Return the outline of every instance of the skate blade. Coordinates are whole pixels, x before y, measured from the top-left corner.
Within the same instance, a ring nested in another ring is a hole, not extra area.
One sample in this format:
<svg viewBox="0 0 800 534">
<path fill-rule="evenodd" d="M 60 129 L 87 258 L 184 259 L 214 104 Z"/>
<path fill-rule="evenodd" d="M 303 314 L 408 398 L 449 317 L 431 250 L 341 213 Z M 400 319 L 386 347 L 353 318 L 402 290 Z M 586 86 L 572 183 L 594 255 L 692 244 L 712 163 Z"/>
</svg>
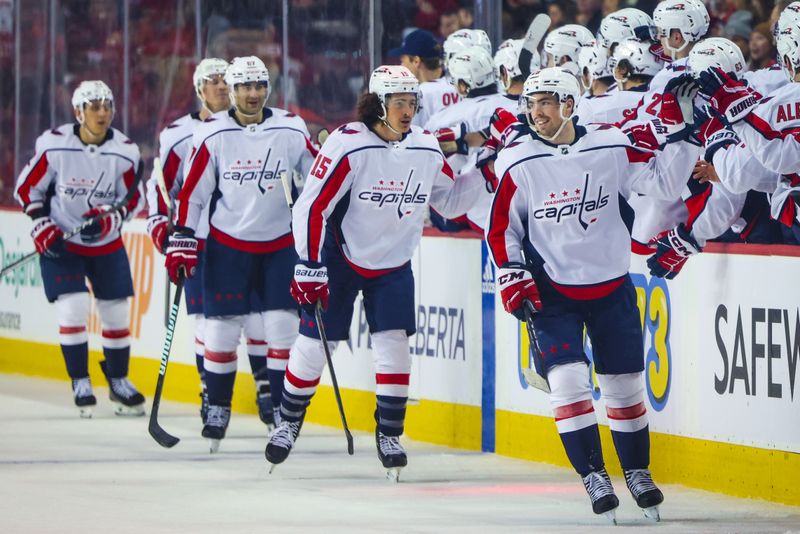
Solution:
<svg viewBox="0 0 800 534">
<path fill-rule="evenodd" d="M 269 471 L 268 469 L 268 474 L 271 475 L 278 464 L 270 464 Z"/>
<path fill-rule="evenodd" d="M 93 414 L 92 408 L 89 406 L 85 406 L 83 407 L 79 407 L 79 414 L 80 418 L 87 419 L 91 419 Z"/>
<path fill-rule="evenodd" d="M 115 402 L 111 402 L 114 406 L 114 411 L 115 415 L 121 416 L 132 417 L 139 417 L 145 415 L 145 410 L 143 404 L 132 406 L 127 406 L 123 404 Z"/>
<path fill-rule="evenodd" d="M 217 439 L 213 439 L 209 438 L 208 440 L 209 444 L 209 450 L 210 454 L 213 454 L 218 452 L 220 445 L 220 441 L 222 440 Z"/>
<path fill-rule="evenodd" d="M 616 513 L 615 509 L 603 513 L 602 515 L 613 525 L 617 525 L 616 514 Z"/>
<path fill-rule="evenodd" d="M 645 517 L 652 520 L 656 522 L 660 522 L 660 514 L 658 506 L 651 506 L 653 507 L 643 508 L 642 509 Z"/>
<path fill-rule="evenodd" d="M 390 482 L 397 483 L 399 482 L 400 474 L 402 467 L 396 467 L 387 469 L 386 477 Z"/>
</svg>

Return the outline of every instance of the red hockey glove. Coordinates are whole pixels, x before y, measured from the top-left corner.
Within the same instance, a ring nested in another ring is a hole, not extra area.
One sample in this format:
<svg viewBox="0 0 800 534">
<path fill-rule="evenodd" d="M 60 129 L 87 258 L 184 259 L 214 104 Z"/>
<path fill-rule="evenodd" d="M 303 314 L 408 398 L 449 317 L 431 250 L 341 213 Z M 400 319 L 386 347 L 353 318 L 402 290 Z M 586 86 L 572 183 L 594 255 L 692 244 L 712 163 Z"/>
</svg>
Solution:
<svg viewBox="0 0 800 534">
<path fill-rule="evenodd" d="M 82 242 L 92 243 L 100 240 L 120 230 L 124 221 L 127 211 L 124 207 L 116 210 L 109 205 L 100 205 L 89 210 L 81 216 L 85 219 L 89 219 L 96 218 L 94 222 L 82 230 L 80 234 Z"/>
<path fill-rule="evenodd" d="M 731 123 L 737 122 L 747 116 L 760 101 L 762 97 L 760 93 L 748 87 L 743 81 L 737 80 L 735 76 L 729 75 L 719 68 L 715 67 L 700 73 L 698 81 L 701 93 L 708 98 L 711 108 Z"/>
<path fill-rule="evenodd" d="M 438 141 L 442 152 L 447 156 L 455 153 L 462 154 L 468 154 L 469 148 L 465 139 L 467 126 L 464 122 L 452 128 L 442 128 L 433 133 Z"/>
<path fill-rule="evenodd" d="M 323 309 L 327 308 L 329 295 L 327 267 L 319 263 L 298 261 L 295 267 L 293 279 L 290 286 L 290 292 L 293 298 L 308 312 L 313 315 L 316 304 L 320 302 Z"/>
<path fill-rule="evenodd" d="M 165 254 L 168 236 L 168 219 L 163 215 L 157 214 L 147 218 L 147 231 L 155 247 L 160 254 Z"/>
<path fill-rule="evenodd" d="M 647 261 L 651 275 L 663 278 L 672 279 L 678 274 L 689 257 L 703 250 L 682 223 L 673 229 L 666 231 L 651 239 L 650 244 L 656 246 L 656 251 Z"/>
<path fill-rule="evenodd" d="M 49 216 L 42 216 L 34 220 L 34 226 L 31 232 L 31 236 L 34 242 L 36 250 L 38 253 L 51 258 L 59 257 L 63 243 L 63 232 Z"/>
<path fill-rule="evenodd" d="M 198 260 L 197 255 L 198 241 L 189 233 L 178 232 L 169 237 L 166 252 L 165 266 L 171 281 L 176 284 L 182 277 L 191 278 L 195 273 Z"/>
<path fill-rule="evenodd" d="M 540 310 L 542 306 L 538 288 L 535 283 L 529 270 L 526 269 L 524 265 L 517 263 L 507 263 L 498 270 L 497 281 L 504 307 L 507 312 L 515 316 L 519 321 L 525 321 L 525 317 L 523 305 L 523 301 L 527 299 L 531 301 L 536 309 Z"/>
</svg>

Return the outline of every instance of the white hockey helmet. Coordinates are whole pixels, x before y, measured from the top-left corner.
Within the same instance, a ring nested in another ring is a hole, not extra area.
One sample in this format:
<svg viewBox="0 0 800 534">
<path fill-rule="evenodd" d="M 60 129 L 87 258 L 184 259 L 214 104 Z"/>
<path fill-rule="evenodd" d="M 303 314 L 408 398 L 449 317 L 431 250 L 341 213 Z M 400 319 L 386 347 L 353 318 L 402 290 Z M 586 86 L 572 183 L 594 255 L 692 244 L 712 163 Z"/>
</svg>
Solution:
<svg viewBox="0 0 800 534">
<path fill-rule="evenodd" d="M 472 46 L 480 46 L 484 48 L 491 58 L 492 51 L 491 42 L 486 32 L 482 30 L 464 29 L 455 31 L 447 37 L 443 44 L 443 48 L 445 67 L 447 67 L 450 59 L 461 52 Z"/>
<path fill-rule="evenodd" d="M 663 67 L 663 61 L 650 52 L 651 43 L 640 41 L 634 38 L 626 39 L 618 43 L 609 62 L 614 73 L 615 80 L 619 83 L 627 81 L 627 78 L 617 78 L 616 67 L 624 60 L 629 70 L 629 75 L 632 74 L 646 76 L 655 76 Z"/>
<path fill-rule="evenodd" d="M 108 102 L 111 107 L 113 121 L 114 105 L 114 99 L 112 91 L 105 82 L 98 80 L 90 80 L 86 81 L 82 81 L 73 93 L 71 101 L 73 109 L 79 109 L 78 120 L 81 125 L 85 121 L 84 113 L 84 106 L 94 101 Z"/>
<path fill-rule="evenodd" d="M 587 90 L 595 79 L 606 77 L 611 77 L 613 74 L 609 64 L 609 59 L 606 48 L 602 47 L 596 42 L 586 46 L 582 46 L 579 52 L 577 62 L 582 75 L 588 78 Z"/>
<path fill-rule="evenodd" d="M 731 41 L 724 38 L 715 37 L 702 40 L 693 47 L 688 57 L 687 66 L 687 72 L 695 77 L 699 77 L 700 73 L 714 67 L 720 68 L 727 73 L 732 73 L 741 79 L 741 74 L 747 70 L 747 64 L 739 47 Z"/>
<path fill-rule="evenodd" d="M 779 61 L 790 81 L 794 82 L 796 73 L 800 70 L 800 1 L 793 2 L 783 10 L 776 26 L 775 38 Z M 787 59 L 792 68 L 791 72 L 786 66 Z"/>
<path fill-rule="evenodd" d="M 636 31 L 639 28 L 645 28 L 648 35 L 651 40 L 655 40 L 655 27 L 652 18 L 644 12 L 638 9 L 632 8 L 623 8 L 608 15 L 602 19 L 597 36 L 599 45 L 610 51 L 617 44 L 628 38 L 638 38 Z"/>
<path fill-rule="evenodd" d="M 522 39 L 508 39 L 499 46 L 494 58 L 497 79 L 501 79 L 501 66 L 506 70 L 509 81 L 516 77 L 522 76 L 522 70 L 519 64 L 519 58 L 524 42 Z M 540 66 L 538 54 L 533 54 L 531 60 L 529 71 L 539 70 Z"/>
<path fill-rule="evenodd" d="M 412 93 L 416 95 L 418 103 L 420 98 L 419 81 L 409 69 L 401 65 L 383 65 L 376 68 L 372 73 L 369 82 L 369 92 L 377 95 L 380 101 L 383 113 L 380 119 L 385 121 L 387 117 L 386 103 L 388 95 L 399 93 Z"/>
<path fill-rule="evenodd" d="M 579 53 L 582 46 L 587 46 L 594 41 L 594 37 L 588 29 L 582 26 L 575 24 L 568 24 L 551 31 L 545 38 L 543 47 L 545 52 L 548 56 L 553 58 L 554 64 L 557 66 L 566 61 L 577 62 Z"/>
<path fill-rule="evenodd" d="M 229 65 L 227 61 L 217 58 L 205 58 L 197 65 L 193 74 L 193 83 L 197 96 L 202 100 L 203 98 L 201 93 L 204 82 L 210 80 L 212 76 L 219 75 L 224 76 Z"/>
<path fill-rule="evenodd" d="M 269 98 L 271 89 L 269 72 L 263 61 L 255 56 L 235 57 L 226 70 L 225 75 L 225 82 L 228 86 L 232 104 L 235 105 L 235 85 L 254 82 L 263 82 L 267 84 L 267 93 L 266 98 Z"/>
<path fill-rule="evenodd" d="M 536 94 L 545 93 L 555 94 L 560 104 L 560 115 L 563 122 L 553 136 L 543 138 L 550 140 L 555 139 L 569 120 L 575 115 L 580 98 L 581 90 L 578 80 L 570 71 L 562 67 L 550 67 L 531 74 L 524 83 L 522 97 L 526 103 L 525 115 L 531 128 L 535 130 L 534 124 L 531 118 L 529 110 L 530 98 Z M 566 115 L 565 106 L 570 97 L 574 102 L 571 114 Z"/>
<path fill-rule="evenodd" d="M 448 80 L 457 90 L 459 81 L 463 81 L 468 86 L 468 92 L 476 89 L 480 89 L 496 83 L 496 75 L 493 61 L 491 57 L 484 47 L 478 46 L 473 46 L 466 49 L 452 57 L 448 65 Z"/>
<path fill-rule="evenodd" d="M 710 23 L 710 18 L 704 3 L 700 0 L 664 0 L 655 7 L 653 18 L 658 39 L 668 37 L 672 30 L 678 30 L 683 37 L 685 42 L 680 48 L 675 49 L 665 46 L 673 57 L 691 43 L 698 41 L 704 37 L 708 31 Z"/>
</svg>

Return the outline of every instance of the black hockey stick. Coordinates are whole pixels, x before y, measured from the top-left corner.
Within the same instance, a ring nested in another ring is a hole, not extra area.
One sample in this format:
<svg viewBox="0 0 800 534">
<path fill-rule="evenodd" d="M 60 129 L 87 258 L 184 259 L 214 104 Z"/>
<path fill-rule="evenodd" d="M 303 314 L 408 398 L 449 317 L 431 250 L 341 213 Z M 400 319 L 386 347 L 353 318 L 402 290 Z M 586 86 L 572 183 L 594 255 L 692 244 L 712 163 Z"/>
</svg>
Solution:
<svg viewBox="0 0 800 534">
<path fill-rule="evenodd" d="M 166 448 L 171 448 L 181 440 L 167 432 L 158 423 L 158 413 L 172 342 L 174 334 L 177 315 L 180 304 L 183 282 L 182 277 L 176 285 L 175 292 L 175 296 L 170 310 L 166 333 L 159 370 L 159 374 L 152 405 L 148 429 L 150 434 L 158 444 Z"/>
<path fill-rule="evenodd" d="M 522 369 L 523 377 L 528 384 L 547 393 L 551 392 L 548 382 L 544 375 L 544 370 L 542 358 L 542 353 L 539 345 L 538 338 L 533 325 L 533 318 L 537 312 L 535 307 L 529 299 L 523 299 L 523 305 L 526 325 L 531 346 L 530 349 L 531 356 L 534 362 L 534 369 L 526 368 Z"/>
<path fill-rule="evenodd" d="M 125 207 L 128 203 L 138 191 L 138 187 L 142 177 L 143 171 L 143 162 L 140 160 L 135 177 L 134 182 L 127 192 L 123 199 L 113 204 L 109 211 L 99 214 L 85 221 L 75 228 L 65 233 L 60 241 L 64 242 L 77 235 L 85 229 L 108 215 Z M 15 261 L 0 270 L 0 278 L 11 271 L 26 264 L 40 255 L 38 251 L 34 251 L 21 257 Z"/>
<path fill-rule="evenodd" d="M 319 333 L 326 357 L 335 396 L 347 441 L 347 448 L 349 456 L 354 454 L 353 437 L 348 427 L 342 402 L 337 379 L 335 373 L 326 335 L 321 315 L 322 307 L 318 300 L 315 310 L 315 316 Z"/>
</svg>

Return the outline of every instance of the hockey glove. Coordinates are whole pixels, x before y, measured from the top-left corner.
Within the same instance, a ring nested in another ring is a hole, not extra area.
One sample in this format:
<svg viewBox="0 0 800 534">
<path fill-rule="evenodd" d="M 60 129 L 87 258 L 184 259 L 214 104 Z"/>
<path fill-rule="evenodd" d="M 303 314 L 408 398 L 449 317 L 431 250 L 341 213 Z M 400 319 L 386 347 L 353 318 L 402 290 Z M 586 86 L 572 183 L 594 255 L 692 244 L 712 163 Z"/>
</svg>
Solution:
<svg viewBox="0 0 800 534">
<path fill-rule="evenodd" d="M 461 123 L 453 128 L 443 128 L 438 130 L 434 133 L 439 143 L 442 152 L 447 156 L 456 153 L 465 155 L 468 154 L 469 148 L 465 139 L 467 127 L 465 123 Z"/>
<path fill-rule="evenodd" d="M 36 251 L 40 254 L 50 258 L 55 258 L 59 257 L 63 247 L 63 232 L 49 216 L 41 216 L 34 220 L 34 226 L 31 232 L 32 237 L 35 245 Z"/>
<path fill-rule="evenodd" d="M 683 74 L 668 81 L 663 92 L 668 92 L 674 95 L 680 108 L 684 123 L 688 125 L 693 124 L 695 115 L 694 101 L 699 91 L 699 87 L 693 77 L 688 74 Z"/>
<path fill-rule="evenodd" d="M 317 262 L 309 262 L 299 261 L 295 266 L 293 279 L 290 286 L 290 291 L 291 295 L 305 311 L 313 315 L 316 304 L 320 302 L 323 309 L 327 309 L 329 293 L 327 267 Z"/>
<path fill-rule="evenodd" d="M 100 205 L 89 210 L 82 215 L 84 219 L 96 219 L 93 223 L 81 230 L 81 240 L 86 243 L 91 243 L 99 241 L 115 232 L 118 232 L 121 228 L 127 212 L 126 208 L 114 209 L 109 205 Z"/>
<path fill-rule="evenodd" d="M 713 165 L 713 157 L 718 150 L 729 147 L 729 146 L 739 144 L 740 140 L 737 134 L 731 128 L 723 128 L 712 134 L 705 140 L 705 151 L 703 159 Z"/>
<path fill-rule="evenodd" d="M 166 252 L 165 266 L 171 281 L 176 284 L 182 278 L 191 278 L 195 273 L 198 260 L 197 256 L 198 242 L 193 236 L 190 231 L 183 232 L 178 231 L 169 237 Z"/>
<path fill-rule="evenodd" d="M 700 92 L 708 99 L 712 109 L 730 123 L 734 123 L 746 117 L 760 101 L 762 97 L 758 92 L 750 88 L 742 81 L 737 80 L 735 76 L 726 74 L 722 69 L 715 67 L 700 73 L 698 81 Z"/>
<path fill-rule="evenodd" d="M 536 309 L 540 310 L 542 306 L 538 288 L 529 270 L 519 263 L 507 263 L 498 270 L 497 282 L 505 310 L 521 321 L 525 321 L 525 315 L 523 305 L 525 299 L 530 300 Z"/>
<path fill-rule="evenodd" d="M 663 232 L 652 239 L 650 243 L 656 245 L 656 251 L 647 261 L 651 275 L 663 278 L 672 279 L 678 274 L 689 257 L 702 251 L 702 247 L 696 241 L 682 223 L 673 229 Z"/>
<path fill-rule="evenodd" d="M 147 218 L 147 231 L 155 247 L 160 254 L 165 254 L 168 236 L 168 219 L 163 215 L 157 214 Z"/>
</svg>

